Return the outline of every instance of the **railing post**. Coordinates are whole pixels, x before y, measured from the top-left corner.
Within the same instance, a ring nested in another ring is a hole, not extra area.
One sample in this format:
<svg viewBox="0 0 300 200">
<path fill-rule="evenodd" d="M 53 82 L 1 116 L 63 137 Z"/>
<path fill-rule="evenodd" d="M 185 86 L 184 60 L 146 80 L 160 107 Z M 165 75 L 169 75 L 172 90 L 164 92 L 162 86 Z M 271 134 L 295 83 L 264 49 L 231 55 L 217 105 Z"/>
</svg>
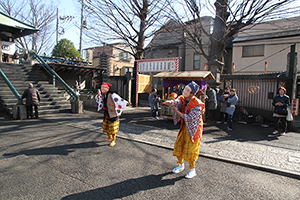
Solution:
<svg viewBox="0 0 300 200">
<path fill-rule="evenodd" d="M 0 74 L 3 79 L 11 90 L 17 99 L 18 101 L 18 105 L 24 104 L 22 102 L 22 98 L 21 96 L 11 83 L 2 70 L 0 68 Z"/>
<path fill-rule="evenodd" d="M 66 84 L 62 78 L 50 67 L 48 65 L 36 52 L 32 51 L 33 52 L 29 52 L 40 62 L 41 62 L 42 66 L 47 69 L 45 70 L 52 76 L 54 75 L 57 81 L 58 81 L 66 88 L 64 88 L 69 94 L 74 96 L 76 100 L 79 100 L 79 96 L 70 88 L 68 84 Z"/>
</svg>

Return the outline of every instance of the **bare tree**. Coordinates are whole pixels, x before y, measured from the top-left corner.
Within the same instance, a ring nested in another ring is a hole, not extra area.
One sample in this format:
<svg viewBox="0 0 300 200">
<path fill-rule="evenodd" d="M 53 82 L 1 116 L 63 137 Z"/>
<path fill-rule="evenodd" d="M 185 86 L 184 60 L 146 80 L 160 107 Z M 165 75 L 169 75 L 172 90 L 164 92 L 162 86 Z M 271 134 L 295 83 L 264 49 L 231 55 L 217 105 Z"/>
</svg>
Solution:
<svg viewBox="0 0 300 200">
<path fill-rule="evenodd" d="M 297 7 L 289 8 L 288 6 L 296 0 L 231 0 L 233 1 L 225 0 L 216 0 L 213 5 L 207 0 L 204 5 L 199 2 L 201 1 L 191 0 L 178 1 L 182 9 L 180 13 L 175 9 L 173 1 L 169 2 L 170 16 L 178 22 L 186 34 L 185 39 L 189 41 L 195 49 L 197 51 L 206 58 L 208 62 L 211 61 L 216 60 L 224 62 L 225 42 L 239 32 L 253 27 L 256 23 L 276 18 L 277 17 L 286 17 L 300 9 Z M 211 33 L 207 27 L 202 25 L 203 11 L 210 11 L 205 13 L 208 15 L 214 14 L 212 31 Z M 203 37 L 209 37 L 209 45 L 208 50 L 204 50 Z"/>
<path fill-rule="evenodd" d="M 30 0 L 22 1 L 0 0 L 0 9 L 5 13 L 22 21 L 31 25 L 35 26 L 39 31 L 29 36 L 22 37 L 17 39 L 17 46 L 23 49 L 30 50 L 30 49 L 34 50 L 38 53 L 49 50 L 53 46 L 54 42 L 53 43 L 53 38 L 55 31 L 53 22 L 54 22 L 56 15 L 56 7 L 54 1 L 38 0 Z"/>
<path fill-rule="evenodd" d="M 135 0 L 128 0 L 124 1 L 116 0 L 99 0 L 95 1 L 87 1 L 84 5 L 89 16 L 88 19 L 89 26 L 93 27 L 91 32 L 90 30 L 87 35 L 94 40 L 102 43 L 104 41 L 124 41 L 131 49 L 130 54 L 134 56 L 135 59 L 142 59 L 144 51 L 145 41 L 153 36 L 154 32 L 159 29 L 161 25 L 165 23 L 166 18 L 163 12 L 164 6 L 166 5 L 166 1 L 158 0 L 145 0 L 141 1 Z"/>
<path fill-rule="evenodd" d="M 136 59 L 134 60 L 142 59 L 145 49 L 145 41 L 153 36 L 154 34 L 165 22 L 167 20 L 163 12 L 166 5 L 167 0 L 125 0 L 127 1 L 119 0 L 105 0 L 89 1 L 87 0 L 85 4 L 88 15 L 90 15 L 88 23 L 92 25 L 88 25 L 94 28 L 89 32 L 88 36 L 99 42 L 107 41 L 123 41 L 132 50 L 128 52 Z M 135 93 L 136 79 L 136 61 L 135 63 L 133 73 L 134 78 L 132 86 L 131 97 L 134 106 L 136 99 Z"/>
<path fill-rule="evenodd" d="M 21 11 L 23 7 L 23 5 L 18 3 L 19 2 L 8 0 L 0 0 L 0 10 L 5 13 L 13 17 L 17 17 L 18 15 Z"/>
</svg>

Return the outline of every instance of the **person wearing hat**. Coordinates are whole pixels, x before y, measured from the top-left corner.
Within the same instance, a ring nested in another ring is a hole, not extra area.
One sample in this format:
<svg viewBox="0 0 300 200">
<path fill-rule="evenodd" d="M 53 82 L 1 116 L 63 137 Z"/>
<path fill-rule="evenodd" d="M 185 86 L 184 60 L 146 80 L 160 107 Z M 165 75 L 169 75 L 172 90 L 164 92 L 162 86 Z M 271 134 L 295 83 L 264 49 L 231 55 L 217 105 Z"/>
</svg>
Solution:
<svg viewBox="0 0 300 200">
<path fill-rule="evenodd" d="M 177 99 L 169 101 L 164 102 L 164 104 L 169 106 L 172 110 L 173 117 L 175 126 L 181 120 L 181 125 L 174 147 L 173 156 L 177 156 L 179 166 L 172 170 L 173 173 L 181 173 L 184 169 L 184 160 L 189 163 L 188 174 L 184 177 L 188 178 L 192 178 L 196 176 L 195 165 L 199 155 L 200 143 L 202 137 L 203 129 L 203 125 L 202 114 L 204 107 L 204 103 L 199 99 L 195 95 L 199 89 L 199 85 L 198 85 L 193 81 L 187 85 L 186 85 L 182 93 Z"/>
<path fill-rule="evenodd" d="M 111 141 L 110 146 L 114 146 L 116 144 L 115 139 L 116 141 L 116 135 L 119 130 L 119 117 L 121 114 L 125 106 L 130 104 L 125 100 L 115 93 L 111 93 L 109 90 L 112 85 L 108 83 L 104 83 L 101 85 L 101 89 L 98 89 L 98 93 L 95 97 L 96 101 L 98 104 L 98 110 L 99 112 L 102 108 L 104 110 L 103 127 L 103 133 L 106 133 L 109 137 L 103 141 Z"/>
</svg>

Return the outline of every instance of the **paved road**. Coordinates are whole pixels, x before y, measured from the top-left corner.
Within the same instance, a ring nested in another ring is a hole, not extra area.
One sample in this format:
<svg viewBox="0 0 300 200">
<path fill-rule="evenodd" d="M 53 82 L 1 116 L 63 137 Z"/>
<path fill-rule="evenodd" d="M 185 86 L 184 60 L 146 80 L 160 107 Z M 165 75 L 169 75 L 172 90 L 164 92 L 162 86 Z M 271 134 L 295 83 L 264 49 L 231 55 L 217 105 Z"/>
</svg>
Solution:
<svg viewBox="0 0 300 200">
<path fill-rule="evenodd" d="M 175 165 L 176 160 L 172 155 L 172 150 L 129 140 L 118 138 L 116 147 L 110 147 L 103 140 L 106 136 L 90 130 L 51 122 L 47 120 L 26 120 L 20 121 L 6 120 L 0 117 L 0 169 L 1 173 L 0 180 L 0 199 L 300 199 L 300 180 L 236 165 L 200 157 L 197 163 L 197 170 L 198 176 L 191 180 L 184 179 L 185 171 L 181 174 L 173 174 L 169 173 Z"/>
<path fill-rule="evenodd" d="M 239 124 L 235 122 L 233 131 L 229 132 L 225 132 L 225 125 L 217 125 L 213 123 L 204 125 L 204 131 L 200 151 L 201 156 L 212 157 L 218 159 L 250 166 L 257 168 L 262 168 L 274 172 L 281 172 L 295 176 L 300 177 L 300 142 L 300 134 L 297 132 L 290 132 L 284 136 L 276 135 L 271 135 L 273 127 L 265 128 L 258 126 Z M 167 148 L 172 149 L 179 129 L 179 125 L 174 126 L 171 120 L 167 121 L 162 119 L 158 120 L 151 120 L 149 107 L 133 108 L 130 107 L 125 110 L 120 119 L 121 123 L 118 137 L 144 142 L 148 144 L 158 145 Z M 67 113 L 66 114 L 42 116 L 43 119 L 72 126 L 86 129 L 92 131 L 102 132 L 102 121 L 103 113 L 92 110 L 87 110 L 84 114 L 78 115 Z"/>
</svg>

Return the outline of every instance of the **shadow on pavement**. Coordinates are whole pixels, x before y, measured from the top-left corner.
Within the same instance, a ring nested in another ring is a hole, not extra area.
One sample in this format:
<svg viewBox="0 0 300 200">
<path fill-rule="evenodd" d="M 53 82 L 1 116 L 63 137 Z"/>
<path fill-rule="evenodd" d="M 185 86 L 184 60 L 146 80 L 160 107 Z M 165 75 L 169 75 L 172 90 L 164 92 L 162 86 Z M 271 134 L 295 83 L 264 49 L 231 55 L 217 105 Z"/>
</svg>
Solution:
<svg viewBox="0 0 300 200">
<path fill-rule="evenodd" d="M 208 134 L 215 135 L 214 139 L 216 139 L 214 141 L 210 141 L 205 143 L 214 143 L 226 140 L 232 140 L 240 142 L 255 141 L 270 141 L 279 140 L 279 135 L 273 135 L 272 132 L 272 128 L 265 128 L 258 126 L 250 125 L 252 124 L 243 125 L 235 123 L 233 124 L 233 128 L 232 132 L 227 130 L 227 125 L 219 124 L 217 125 L 212 122 L 205 124 L 203 135 Z M 216 126 L 218 129 L 220 130 L 216 130 Z M 223 131 L 218 131 L 221 130 Z"/>
<path fill-rule="evenodd" d="M 95 142 L 84 142 L 86 143 L 82 143 L 66 145 L 51 147 L 47 147 L 32 149 L 25 150 L 15 153 L 7 153 L 3 154 L 4 157 L 9 158 L 14 157 L 20 155 L 25 155 L 29 156 L 36 155 L 67 155 L 72 152 L 75 150 L 73 149 L 75 149 L 94 148 L 102 146 L 105 146 L 103 145 L 99 145 Z"/>
<path fill-rule="evenodd" d="M 26 128 L 31 126 L 34 125 L 39 124 L 40 126 L 44 126 L 41 124 L 46 124 L 50 122 L 40 120 L 38 119 L 30 119 L 20 120 L 6 119 L 4 120 L 0 120 L 1 133 L 9 133 L 11 131 L 22 130 L 26 129 Z M 12 129 L 13 126 L 13 130 Z"/>
<path fill-rule="evenodd" d="M 163 179 L 163 177 L 173 173 L 171 172 L 167 172 L 167 173 L 156 175 L 150 175 L 143 177 L 138 178 L 130 179 L 111 185 L 96 189 L 76 194 L 73 194 L 62 198 L 63 200 L 84 199 L 110 199 L 123 198 L 134 194 L 139 192 L 140 191 L 150 190 L 151 189 L 163 187 L 170 185 L 174 185 L 176 181 L 178 181 L 184 178 L 184 176 L 182 176 L 170 179 Z"/>
</svg>

